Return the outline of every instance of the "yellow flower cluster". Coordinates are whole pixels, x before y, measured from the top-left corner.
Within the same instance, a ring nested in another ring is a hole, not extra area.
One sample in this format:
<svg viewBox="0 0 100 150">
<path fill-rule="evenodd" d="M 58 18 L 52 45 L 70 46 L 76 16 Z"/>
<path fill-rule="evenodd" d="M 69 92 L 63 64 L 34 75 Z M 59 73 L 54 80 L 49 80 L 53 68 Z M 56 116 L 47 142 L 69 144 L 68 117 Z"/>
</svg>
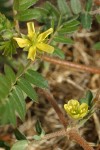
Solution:
<svg viewBox="0 0 100 150">
<path fill-rule="evenodd" d="M 22 38 L 20 38 L 14 37 L 14 38 L 17 42 L 19 46 L 19 47 L 24 48 L 28 51 L 28 59 L 32 59 L 30 60 L 34 61 L 36 56 L 36 51 L 38 50 L 43 51 L 49 53 L 53 53 L 54 49 L 55 48 L 47 44 L 46 43 L 47 40 L 46 40 L 49 35 L 53 32 L 53 28 L 51 28 L 44 32 L 40 34 L 36 33 L 35 31 L 34 24 L 33 22 L 29 22 L 28 24 L 27 22 L 28 34 L 26 36 L 22 36 Z"/>
<path fill-rule="evenodd" d="M 64 104 L 64 108 L 66 112 L 67 112 L 69 116 L 75 119 L 80 119 L 84 117 L 84 115 L 85 117 L 88 112 L 88 105 L 85 103 L 80 104 L 77 100 L 71 99 L 73 100 L 71 100 L 66 104 Z"/>
</svg>

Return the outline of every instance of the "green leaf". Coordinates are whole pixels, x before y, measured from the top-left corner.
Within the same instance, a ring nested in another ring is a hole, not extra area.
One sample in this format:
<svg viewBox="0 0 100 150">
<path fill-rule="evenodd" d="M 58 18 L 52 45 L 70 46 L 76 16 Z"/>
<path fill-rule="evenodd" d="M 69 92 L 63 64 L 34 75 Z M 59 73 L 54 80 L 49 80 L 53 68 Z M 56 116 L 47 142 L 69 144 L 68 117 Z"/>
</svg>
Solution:
<svg viewBox="0 0 100 150">
<path fill-rule="evenodd" d="M 80 0 L 71 0 L 71 7 L 74 14 L 79 14 L 80 13 L 82 9 L 81 5 Z"/>
<path fill-rule="evenodd" d="M 93 98 L 93 95 L 91 91 L 89 89 L 86 94 L 86 98 L 88 102 L 89 107 L 90 106 Z"/>
<path fill-rule="evenodd" d="M 3 99 L 5 98 L 8 93 L 5 91 L 5 87 L 3 85 L 1 86 L 0 87 L 0 102 L 3 103 Z"/>
<path fill-rule="evenodd" d="M 78 29 L 80 22 L 77 20 L 78 16 L 75 17 L 69 20 L 62 25 L 62 28 L 57 32 L 62 35 L 63 34 L 73 33 L 74 32 Z"/>
<path fill-rule="evenodd" d="M 6 104 L 8 109 L 8 114 L 9 114 L 8 118 L 10 122 L 11 124 L 12 122 L 12 125 L 16 126 L 16 119 L 15 110 L 15 106 L 13 102 L 13 99 L 9 99 L 9 101 L 8 99 Z"/>
<path fill-rule="evenodd" d="M 41 140 L 41 139 L 45 134 L 45 132 L 42 128 L 41 124 L 39 120 L 38 119 L 35 125 L 35 128 L 38 135 L 34 135 L 33 138 L 33 139 L 37 140 Z"/>
<path fill-rule="evenodd" d="M 21 64 L 18 69 L 18 71 L 16 77 L 18 78 L 23 74 L 25 67 Z"/>
<path fill-rule="evenodd" d="M 76 16 L 74 20 L 74 18 L 70 20 L 69 20 L 66 22 L 65 22 L 63 26 L 64 28 L 69 27 L 74 27 L 79 25 L 80 23 L 77 19 L 76 21 Z"/>
<path fill-rule="evenodd" d="M 85 99 L 87 98 L 81 98 L 79 102 L 80 102 L 80 104 L 84 103 L 88 104 L 87 100 Z"/>
<path fill-rule="evenodd" d="M 26 140 L 26 139 L 25 135 L 21 133 L 18 129 L 15 129 L 14 132 L 15 136 L 17 140 Z"/>
<path fill-rule="evenodd" d="M 16 79 L 16 76 L 14 72 L 11 67 L 10 67 L 7 65 L 5 65 L 4 68 L 5 73 L 7 77 L 11 80 L 12 83 L 14 83 Z"/>
<path fill-rule="evenodd" d="M 9 119 L 8 116 L 9 112 L 8 109 L 7 104 L 3 104 L 5 105 L 2 105 L 0 109 L 2 110 L 0 110 L 2 117 L 0 119 L 1 119 L 0 122 L 0 124 L 4 124 L 2 125 L 9 123 Z"/>
<path fill-rule="evenodd" d="M 35 135 L 34 134 L 33 139 L 39 141 L 37 140 L 41 140 L 41 136 L 37 135 Z"/>
<path fill-rule="evenodd" d="M 54 56 L 57 56 L 62 59 L 66 59 L 65 58 L 64 52 L 60 49 L 56 47 L 55 48 L 55 49 L 53 53 Z"/>
<path fill-rule="evenodd" d="M 0 13 L 0 32 L 10 29 L 11 30 L 12 29 L 12 25 L 10 21 L 5 17 L 6 16 Z"/>
<path fill-rule="evenodd" d="M 14 8 L 14 10 L 18 11 L 19 9 L 19 0 L 14 0 L 13 4 Z"/>
<path fill-rule="evenodd" d="M 35 91 L 29 82 L 23 78 L 19 78 L 21 79 L 18 81 L 18 84 L 22 90 L 26 93 L 29 98 L 30 96 L 30 100 L 31 99 L 35 102 L 37 102 L 38 97 Z"/>
<path fill-rule="evenodd" d="M 16 86 L 16 87 L 13 91 L 11 97 L 12 98 L 14 103 L 16 107 L 15 106 L 17 113 L 18 111 L 19 116 L 22 121 L 24 121 L 26 112 L 26 106 L 23 94 L 20 88 L 18 87 L 20 86 Z"/>
<path fill-rule="evenodd" d="M 34 9 L 37 13 L 38 14 L 36 18 L 35 19 L 39 22 L 43 22 L 44 24 L 44 21 L 47 17 L 48 16 L 48 12 L 47 9 L 39 7 L 35 7 Z"/>
<path fill-rule="evenodd" d="M 57 42 L 67 44 L 73 44 L 74 43 L 72 39 L 63 37 L 64 36 L 56 36 L 55 38 L 54 36 L 54 41 Z"/>
<path fill-rule="evenodd" d="M 5 148 L 5 150 L 10 150 L 10 145 L 4 141 L 0 140 L 0 147 Z"/>
<path fill-rule="evenodd" d="M 20 12 L 20 13 L 16 15 L 16 19 L 18 19 L 20 21 L 28 21 L 34 19 L 39 19 L 41 16 L 41 14 L 39 10 L 34 8 L 35 9 L 28 9 L 26 12 L 26 10 L 22 12 Z"/>
<path fill-rule="evenodd" d="M 91 28 L 92 20 L 92 16 L 88 13 L 86 12 L 82 14 L 81 17 L 81 22 L 84 28 L 86 29 L 90 29 Z"/>
<path fill-rule="evenodd" d="M 98 50 L 100 50 L 100 42 L 98 42 L 93 45 L 93 49 Z"/>
<path fill-rule="evenodd" d="M 12 54 L 16 54 L 16 43 L 12 38 L 4 42 L 1 42 L 0 45 L 0 50 L 4 51 L 3 52 L 3 55 L 12 57 Z"/>
<path fill-rule="evenodd" d="M 0 89 L 0 101 L 4 103 L 4 99 L 6 98 L 9 93 L 9 92 L 11 89 L 11 81 L 9 81 L 8 77 L 4 75 L 0 75 L 0 86 L 1 84 Z"/>
<path fill-rule="evenodd" d="M 19 11 L 23 11 L 26 10 L 33 5 L 37 3 L 36 2 L 39 0 L 19 0 Z"/>
<path fill-rule="evenodd" d="M 41 135 L 42 129 L 41 124 L 39 120 L 38 119 L 35 125 L 36 131 L 39 135 Z"/>
<path fill-rule="evenodd" d="M 44 6 L 45 9 L 47 9 L 48 13 L 52 13 L 57 17 L 61 16 L 60 15 L 59 10 L 53 5 L 48 1 L 47 1 Z"/>
<path fill-rule="evenodd" d="M 66 15 L 70 16 L 71 14 L 70 8 L 69 7 L 66 1 L 67 0 L 57 0 L 58 7 L 60 11 L 62 14 L 62 15 Z"/>
<path fill-rule="evenodd" d="M 26 140 L 21 140 L 23 141 L 19 141 L 14 144 L 11 149 L 12 150 L 25 150 L 28 146 L 28 141 Z"/>
<path fill-rule="evenodd" d="M 4 90 L 4 94 L 5 92 L 4 96 L 8 94 L 9 94 L 9 93 L 11 86 L 8 79 L 4 76 L 2 75 L 0 75 L 0 80 L 1 90 Z"/>
<path fill-rule="evenodd" d="M 65 28 L 60 29 L 58 33 L 62 35 L 63 34 L 70 34 L 78 30 L 78 26 L 73 26 L 69 27 L 65 26 L 67 27 Z"/>
<path fill-rule="evenodd" d="M 97 14 L 96 17 L 97 22 L 100 24 L 100 14 Z"/>
<path fill-rule="evenodd" d="M 35 71 L 29 69 L 25 75 L 25 77 L 30 83 L 35 85 L 41 88 L 48 88 L 48 83 L 42 75 L 41 77 L 41 74 Z"/>
<path fill-rule="evenodd" d="M 86 10 L 87 12 L 91 11 L 93 0 L 87 0 L 86 5 Z"/>
<path fill-rule="evenodd" d="M 85 98 L 81 98 L 80 101 L 81 105 L 83 103 L 85 103 L 89 106 L 91 107 L 92 102 L 93 98 L 93 95 L 91 91 L 89 89 L 86 94 Z"/>
<path fill-rule="evenodd" d="M 38 119 L 35 125 L 36 132 L 37 132 L 40 137 L 43 137 L 45 134 L 45 132 L 42 128 L 41 124 L 39 120 Z"/>
</svg>

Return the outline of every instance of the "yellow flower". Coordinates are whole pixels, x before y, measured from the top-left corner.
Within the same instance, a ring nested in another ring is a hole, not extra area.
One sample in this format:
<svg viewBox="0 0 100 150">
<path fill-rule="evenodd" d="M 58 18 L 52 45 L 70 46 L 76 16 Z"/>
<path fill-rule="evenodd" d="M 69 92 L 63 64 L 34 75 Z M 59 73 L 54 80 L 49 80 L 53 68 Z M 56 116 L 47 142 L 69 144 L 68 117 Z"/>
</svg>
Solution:
<svg viewBox="0 0 100 150">
<path fill-rule="evenodd" d="M 72 100 L 69 101 L 68 104 L 64 104 L 64 108 L 66 112 L 67 112 L 69 116 L 75 119 L 80 119 L 84 117 L 84 115 L 85 117 L 88 112 L 88 105 L 85 103 L 80 104 L 77 100 L 72 99 Z"/>
<path fill-rule="evenodd" d="M 53 53 L 54 49 L 55 48 L 51 46 L 47 44 L 46 45 L 46 40 L 49 35 L 53 32 L 53 28 L 51 28 L 44 32 L 40 34 L 39 34 L 35 32 L 34 23 L 32 22 L 28 22 L 30 23 L 27 23 L 28 32 L 27 36 L 23 36 L 22 38 L 18 38 L 16 37 L 14 38 L 17 42 L 19 46 L 19 47 L 23 48 L 28 51 L 28 59 L 31 59 L 33 62 L 36 56 L 36 51 L 38 50 L 43 51 L 49 53 Z"/>
</svg>

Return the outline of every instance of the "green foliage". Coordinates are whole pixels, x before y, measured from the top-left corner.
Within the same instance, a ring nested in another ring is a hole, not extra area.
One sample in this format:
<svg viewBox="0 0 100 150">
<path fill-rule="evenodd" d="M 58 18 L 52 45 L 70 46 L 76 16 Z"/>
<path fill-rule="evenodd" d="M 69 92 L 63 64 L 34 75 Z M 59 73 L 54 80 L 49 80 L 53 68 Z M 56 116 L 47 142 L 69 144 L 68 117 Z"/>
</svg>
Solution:
<svg viewBox="0 0 100 150">
<path fill-rule="evenodd" d="M 16 43 L 13 39 L 13 37 L 16 33 L 13 28 L 13 26 L 10 22 L 4 15 L 0 14 L 0 35 L 1 33 L 0 40 L 0 50 L 3 51 L 3 55 L 10 56 L 11 56 L 16 53 L 16 46 L 17 48 Z"/>
<path fill-rule="evenodd" d="M 39 0 L 27 0 L 29 1 L 25 0 L 19 0 L 19 6 L 18 11 L 22 11 L 26 10 L 37 2 Z"/>
<path fill-rule="evenodd" d="M 65 15 L 67 17 L 71 15 L 71 12 L 69 7 L 66 1 L 67 0 L 57 0 L 58 7 L 60 11 L 62 14 L 63 15 Z"/>
<path fill-rule="evenodd" d="M 79 14 L 80 13 L 82 9 L 81 5 L 80 0 L 71 0 L 71 7 L 74 14 Z"/>
<path fill-rule="evenodd" d="M 87 12 L 91 11 L 93 0 L 87 0 L 86 6 L 86 10 Z"/>
<path fill-rule="evenodd" d="M 35 125 L 35 128 L 38 135 L 34 135 L 33 138 L 33 139 L 38 140 L 40 140 L 45 134 L 44 130 L 42 128 L 41 124 L 39 120 L 38 119 Z"/>
<path fill-rule="evenodd" d="M 5 17 L 6 16 L 0 13 L 0 32 L 4 31 L 5 30 L 10 29 L 8 30 L 12 29 L 12 25 L 9 20 Z"/>
<path fill-rule="evenodd" d="M 18 0 L 14 0 L 14 9 L 21 13 L 26 10 L 37 2 L 39 0 L 27 0 L 29 1 L 25 0 L 20 0 L 22 1 Z"/>
<path fill-rule="evenodd" d="M 74 43 L 72 39 L 71 38 L 67 38 L 62 36 L 55 36 L 54 39 L 55 43 L 56 42 L 67 44 L 73 44 Z"/>
<path fill-rule="evenodd" d="M 86 94 L 85 98 L 81 98 L 80 101 L 80 103 L 84 103 L 88 104 L 89 107 L 93 106 L 92 105 L 93 95 L 91 91 L 89 89 Z"/>
<path fill-rule="evenodd" d="M 15 129 L 14 132 L 15 136 L 17 140 L 27 140 L 24 134 L 23 134 L 17 129 Z"/>
<path fill-rule="evenodd" d="M 100 42 L 98 42 L 93 45 L 93 49 L 98 50 L 100 50 Z"/>
<path fill-rule="evenodd" d="M 15 17 L 12 19 L 13 21 L 7 19 L 4 15 L 0 13 L 0 49 L 3 55 L 10 56 L 16 54 L 16 50 L 17 46 L 13 38 L 16 37 L 20 37 L 20 32 L 12 25 L 18 21 L 29 21 L 34 19 L 38 21 L 42 26 L 41 30 L 45 30 L 53 26 L 54 32 L 51 37 L 51 45 L 53 45 L 55 49 L 52 55 L 64 59 L 65 56 L 62 50 L 58 47 L 59 43 L 68 44 L 74 44 L 74 41 L 72 39 L 72 35 L 79 29 L 80 25 L 87 30 L 91 29 L 91 25 L 94 18 L 91 14 L 93 0 L 87 0 L 85 4 L 85 8 L 82 9 L 81 0 L 72 0 L 68 2 L 68 4 L 66 0 L 57 0 L 57 6 L 54 6 L 50 1 L 46 1 L 41 7 L 33 7 L 39 0 L 15 0 L 13 5 Z M 21 66 L 15 74 L 11 67 L 4 65 L 4 74 L 0 74 L 0 125 L 5 124 L 11 124 L 15 126 L 17 125 L 17 117 L 24 121 L 26 113 L 26 104 L 25 100 L 27 96 L 34 102 L 38 103 L 38 96 L 36 92 L 35 87 L 47 89 L 49 88 L 48 83 L 42 75 L 36 71 L 27 68 L 31 68 L 27 64 L 26 67 Z M 26 139 L 25 135 L 21 133 L 17 128 L 14 132 L 16 139 L 20 140 L 14 144 L 11 150 L 22 150 L 26 149 L 28 145 L 28 141 Z M 93 103 L 93 95 L 91 91 L 88 91 L 85 97 L 80 99 L 80 103 L 87 103 L 90 109 L 88 115 L 88 116 L 93 113 L 92 109 Z M 32 138 L 36 140 L 40 140 L 45 134 L 44 130 L 42 128 L 41 124 L 38 120 L 35 127 L 36 129 L 37 135 L 34 135 Z M 0 146 L 5 148 L 9 150 L 11 148 L 4 142 L 0 140 Z M 100 42 L 98 42 L 93 45 L 93 49 L 100 50 Z M 8 0 L 1 0 L 2 4 L 0 7 L 4 9 L 4 3 Z M 100 15 L 96 15 L 96 18 L 99 24 L 100 22 Z M 6 8 L 4 11 L 6 15 Z M 13 65 L 15 68 L 17 67 Z"/>
<path fill-rule="evenodd" d="M 7 6 L 8 0 L 0 0 L 0 11 L 1 13 L 7 15 L 5 16 L 11 19 L 12 19 L 12 17 L 11 13 L 12 9 L 11 5 L 12 4 L 8 5 Z M 10 13 L 9 14 L 9 12 L 10 12 Z"/>
<path fill-rule="evenodd" d="M 11 150 L 25 150 L 28 146 L 28 141 L 26 140 L 22 140 L 17 142 L 12 146 Z"/>
<path fill-rule="evenodd" d="M 81 21 L 83 28 L 88 29 L 92 28 L 91 27 L 92 21 L 92 16 L 89 12 L 91 11 L 92 7 L 93 0 L 92 2 L 92 0 L 88 0 L 86 4 L 85 12 L 81 14 L 80 18 L 81 16 Z"/>
<path fill-rule="evenodd" d="M 81 22 L 84 28 L 89 29 L 91 28 L 92 20 L 92 16 L 87 12 L 86 12 L 82 14 L 81 17 Z"/>
<path fill-rule="evenodd" d="M 35 4 L 38 0 L 28 0 L 30 1 L 24 0 L 20 0 L 22 1 L 19 0 L 17 1 L 15 1 L 14 6 L 14 7 L 17 11 L 16 19 L 20 20 L 21 21 L 26 21 L 34 19 L 38 19 L 40 15 L 40 11 L 36 9 L 31 9 L 30 7 Z"/>
<path fill-rule="evenodd" d="M 0 148 L 4 148 L 6 150 L 10 150 L 10 145 L 4 141 L 0 140 Z"/>
<path fill-rule="evenodd" d="M 66 58 L 65 57 L 64 52 L 60 49 L 58 47 L 54 46 L 55 48 L 53 55 L 58 57 L 62 59 Z"/>
<path fill-rule="evenodd" d="M 69 34 L 74 32 L 77 31 L 80 24 L 81 23 L 77 20 L 78 16 L 75 17 L 65 22 L 62 26 L 62 28 L 57 32 L 60 34 Z"/>
<path fill-rule="evenodd" d="M 48 82 L 43 78 L 45 77 L 40 76 L 42 75 L 37 72 L 29 69 L 25 75 L 25 77 L 28 81 L 28 82 L 37 86 L 41 88 L 48 88 Z"/>
<path fill-rule="evenodd" d="M 20 21 L 28 21 L 34 19 L 38 20 L 40 18 L 41 14 L 42 13 L 38 10 L 40 9 L 33 8 L 35 9 L 29 9 L 26 11 L 27 10 L 20 12 L 22 13 L 18 13 L 16 16 L 16 20 L 17 19 Z"/>
<path fill-rule="evenodd" d="M 0 50 L 3 51 L 3 55 L 12 57 L 13 54 L 16 54 L 16 50 L 17 46 L 15 41 L 12 39 L 4 41 L 2 41 L 0 43 Z"/>
<path fill-rule="evenodd" d="M 15 74 L 13 70 L 8 66 L 5 66 L 4 71 L 5 71 L 5 75 L 0 75 L 0 85 L 1 83 L 0 92 L 0 104 L 1 102 L 0 109 L 0 123 L 3 124 L 10 123 L 14 125 L 16 125 L 16 115 L 19 116 L 22 121 L 24 121 L 26 112 L 26 106 L 25 102 L 24 93 L 29 97 L 35 102 L 37 102 L 38 97 L 35 91 L 32 86 L 33 86 L 33 84 L 40 87 L 41 88 L 47 88 L 48 86 L 47 82 L 40 74 L 35 71 L 31 70 L 30 69 L 25 72 L 23 76 L 23 73 L 24 71 L 21 72 L 16 75 Z"/>
<path fill-rule="evenodd" d="M 32 98 L 32 100 L 37 102 L 38 97 L 35 91 L 32 86 L 28 81 L 23 78 L 20 78 L 18 82 L 18 84 L 23 91 L 28 95 L 28 98 L 29 96 L 31 100 Z"/>
<path fill-rule="evenodd" d="M 58 10 L 53 4 L 48 1 L 46 3 L 45 1 L 44 7 L 47 11 L 47 14 L 53 14 L 51 15 L 55 18 L 60 16 L 60 14 Z"/>
<path fill-rule="evenodd" d="M 98 14 L 97 13 L 96 18 L 97 21 L 100 25 L 100 15 Z"/>
</svg>

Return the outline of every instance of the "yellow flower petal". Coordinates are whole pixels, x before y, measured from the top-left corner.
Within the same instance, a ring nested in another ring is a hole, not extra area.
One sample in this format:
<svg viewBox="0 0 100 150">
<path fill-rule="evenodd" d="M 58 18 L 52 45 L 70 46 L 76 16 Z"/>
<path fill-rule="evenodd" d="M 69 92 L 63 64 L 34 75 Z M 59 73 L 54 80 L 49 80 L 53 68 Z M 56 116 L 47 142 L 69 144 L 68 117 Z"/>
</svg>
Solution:
<svg viewBox="0 0 100 150">
<path fill-rule="evenodd" d="M 36 47 L 32 46 L 31 46 L 29 50 L 28 57 L 29 60 L 30 58 L 33 62 L 35 60 L 36 54 Z"/>
<path fill-rule="evenodd" d="M 80 106 L 80 110 L 88 110 L 88 105 L 86 103 L 82 103 Z"/>
<path fill-rule="evenodd" d="M 45 38 L 53 32 L 53 28 L 51 28 L 46 31 L 42 33 L 38 36 L 38 42 L 41 42 L 45 39 L 47 39 Z"/>
<path fill-rule="evenodd" d="M 37 44 L 36 46 L 38 49 L 48 53 L 53 53 L 54 49 L 55 48 L 49 45 L 44 43 L 39 43 L 41 44 Z"/>
<path fill-rule="evenodd" d="M 72 118 L 77 119 L 81 118 L 80 115 L 81 114 L 77 114 L 75 115 L 69 114 Z"/>
<path fill-rule="evenodd" d="M 79 106 L 79 102 L 77 100 L 71 99 L 72 100 L 68 101 L 68 105 L 77 106 L 78 107 Z"/>
<path fill-rule="evenodd" d="M 68 101 L 68 103 L 66 104 L 64 104 L 64 108 L 66 112 L 67 112 L 69 116 L 75 119 L 82 119 L 85 115 L 86 117 L 86 115 L 88 112 L 88 105 L 85 103 L 80 104 L 77 100 L 71 99 L 73 100 Z"/>
<path fill-rule="evenodd" d="M 80 113 L 81 117 L 83 117 L 87 114 L 88 110 L 88 105 L 86 103 L 82 103 L 80 106 Z"/>
<path fill-rule="evenodd" d="M 33 22 L 29 22 L 27 23 L 28 33 L 28 37 L 31 38 L 32 38 L 35 33 L 34 23 Z"/>
<path fill-rule="evenodd" d="M 14 40 L 16 40 L 19 46 L 19 47 L 23 48 L 30 45 L 30 44 L 29 40 L 21 38 L 14 38 Z"/>
</svg>

